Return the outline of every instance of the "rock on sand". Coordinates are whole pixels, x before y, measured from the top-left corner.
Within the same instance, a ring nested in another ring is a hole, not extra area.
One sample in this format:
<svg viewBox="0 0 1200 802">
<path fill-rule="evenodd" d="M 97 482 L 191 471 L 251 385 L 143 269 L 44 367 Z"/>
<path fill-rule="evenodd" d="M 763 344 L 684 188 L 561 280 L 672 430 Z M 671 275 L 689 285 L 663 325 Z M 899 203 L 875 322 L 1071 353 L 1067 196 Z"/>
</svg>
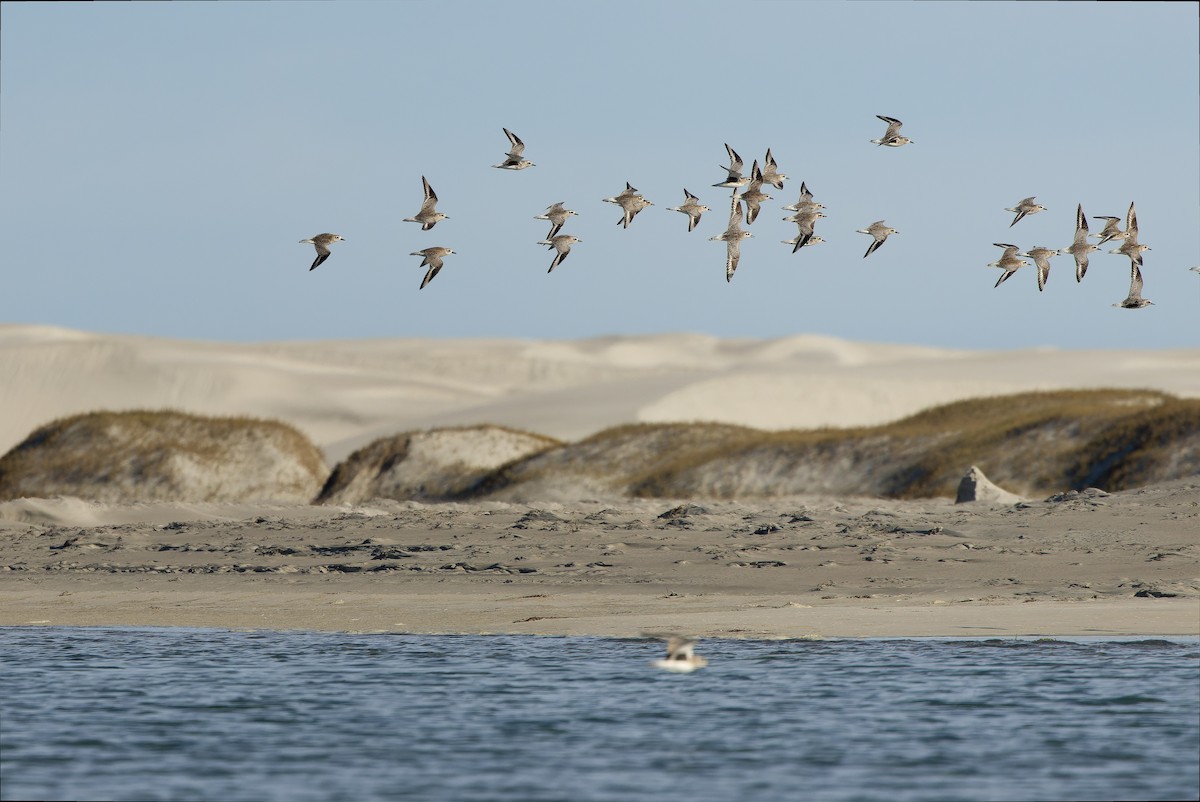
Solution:
<svg viewBox="0 0 1200 802">
<path fill-rule="evenodd" d="M 1001 488 L 989 480 L 983 472 L 976 466 L 972 466 L 958 486 L 955 503 L 978 502 L 997 504 L 1014 504 L 1023 500 L 1021 497 Z"/>
</svg>

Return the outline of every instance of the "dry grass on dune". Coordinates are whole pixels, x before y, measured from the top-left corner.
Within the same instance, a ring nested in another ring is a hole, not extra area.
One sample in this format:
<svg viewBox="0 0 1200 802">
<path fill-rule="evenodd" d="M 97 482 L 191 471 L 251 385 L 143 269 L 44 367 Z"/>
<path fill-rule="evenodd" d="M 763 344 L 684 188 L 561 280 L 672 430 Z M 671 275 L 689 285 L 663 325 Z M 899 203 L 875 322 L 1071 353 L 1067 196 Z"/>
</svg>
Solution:
<svg viewBox="0 0 1200 802">
<path fill-rule="evenodd" d="M 678 454 L 629 485 L 629 493 L 640 496 L 707 496 L 772 495 L 812 492 L 848 493 L 903 498 L 950 496 L 970 465 L 978 465 L 995 483 L 1020 494 L 1037 495 L 1092 486 L 1115 491 L 1200 472 L 1200 400 L 1184 400 L 1156 391 L 1118 390 L 1084 390 L 1027 393 L 968 400 L 936 407 L 887 425 L 843 430 L 828 429 L 763 432 L 747 430 L 741 438 Z"/>
<path fill-rule="evenodd" d="M 375 442 L 336 469 L 319 500 L 328 503 L 355 503 L 374 497 L 427 500 L 567 501 L 596 497 L 740 498 L 816 494 L 908 498 L 954 496 L 959 480 L 975 464 L 997 484 L 1020 495 L 1036 496 L 1093 486 L 1115 491 L 1200 472 L 1200 403 L 1155 391 L 1121 390 L 1083 390 L 1028 393 L 975 399 L 943 405 L 886 425 L 845 429 L 767 431 L 719 423 L 628 424 L 608 429 L 575 443 L 556 443 L 545 438 L 497 453 L 492 441 L 503 428 L 486 426 L 407 433 Z M 467 457 L 472 450 L 495 455 L 491 460 Z"/>
<path fill-rule="evenodd" d="M 122 411 L 103 411 L 70 416 L 39 427 L 0 459 L 0 500 L 28 497 L 74 496 L 99 502 L 276 500 L 308 502 L 329 472 L 318 449 L 303 434 L 285 423 L 241 417 L 213 418 L 172 411 Z"/>
<path fill-rule="evenodd" d="M 472 497 L 492 496 L 531 499 L 554 500 L 586 497 L 590 495 L 626 495 L 631 483 L 662 470 L 672 463 L 676 454 L 718 449 L 758 432 L 751 428 L 717 423 L 669 423 L 665 424 L 628 424 L 610 428 L 575 443 L 563 444 L 527 458 L 514 461 L 484 477 L 469 490 Z"/>
<path fill-rule="evenodd" d="M 1026 393 L 965 400 L 933 408 L 886 425 L 859 428 L 767 431 L 720 423 L 629 424 L 609 429 L 572 444 L 508 427 L 484 425 L 407 432 L 375 441 L 347 458 L 330 475 L 316 447 L 298 431 L 283 423 L 245 418 L 208 418 L 169 411 L 97 412 L 65 418 L 41 427 L 0 459 L 0 499 L 68 495 L 99 502 L 184 501 L 276 501 L 357 504 L 376 498 L 430 501 L 490 499 L 528 502 L 633 497 L 737 499 L 812 494 L 902 498 L 952 497 L 961 478 L 973 464 L 1004 489 L 1032 498 L 1092 486 L 1114 491 L 1200 474 L 1200 401 L 1147 390 L 1074 390 Z"/>
<path fill-rule="evenodd" d="M 1078 453 L 1069 474 L 1074 485 L 1124 489 L 1173 478 L 1200 475 L 1200 401 L 1169 398 L 1161 406 L 1147 409 L 1114 421 L 1088 440 Z"/>
</svg>

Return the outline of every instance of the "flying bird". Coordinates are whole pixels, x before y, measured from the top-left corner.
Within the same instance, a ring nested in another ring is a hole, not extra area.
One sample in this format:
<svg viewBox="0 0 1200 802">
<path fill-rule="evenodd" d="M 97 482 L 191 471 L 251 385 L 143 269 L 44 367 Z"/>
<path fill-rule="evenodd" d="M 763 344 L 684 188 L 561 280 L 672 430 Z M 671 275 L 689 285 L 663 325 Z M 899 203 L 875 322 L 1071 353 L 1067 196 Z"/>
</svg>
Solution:
<svg viewBox="0 0 1200 802">
<path fill-rule="evenodd" d="M 1034 202 L 1036 196 L 1031 196 L 1022 200 L 1014 208 L 1007 208 L 1004 210 L 1016 213 L 1014 220 L 1010 224 L 1010 228 L 1018 222 L 1029 214 L 1034 214 L 1038 212 L 1046 210 L 1044 207 Z"/>
<path fill-rule="evenodd" d="M 539 245 L 546 245 L 550 249 L 554 249 L 556 253 L 547 272 L 549 273 L 566 259 L 571 249 L 571 245 L 582 241 L 574 236 L 567 234 L 561 234 L 554 237 L 538 242 Z"/>
<path fill-rule="evenodd" d="M 871 142 L 880 146 L 897 147 L 912 143 L 910 139 L 900 135 L 899 131 L 903 124 L 900 120 L 890 117 L 882 115 L 875 115 L 881 120 L 889 124 L 884 135 L 879 139 L 870 140 Z"/>
<path fill-rule="evenodd" d="M 736 197 L 733 199 L 730 219 L 726 231 L 719 235 L 710 237 L 710 241 L 724 241 L 727 246 L 726 271 L 727 282 L 731 281 L 732 277 L 738 266 L 740 258 L 740 244 L 741 240 L 752 236 L 751 232 L 746 231 L 741 228 L 743 215 L 741 206 Z"/>
<path fill-rule="evenodd" d="M 1112 305 L 1115 307 L 1133 309 L 1143 308 L 1149 305 L 1153 305 L 1153 302 L 1142 297 L 1143 280 L 1140 269 L 1137 264 L 1132 264 L 1131 269 L 1131 282 L 1129 291 L 1127 297 L 1122 301 Z"/>
<path fill-rule="evenodd" d="M 523 157 L 525 146 L 523 142 L 517 135 L 505 128 L 502 129 L 509 140 L 511 145 L 510 151 L 506 155 L 505 160 L 499 164 L 492 166 L 500 169 L 521 170 L 537 165 Z"/>
<path fill-rule="evenodd" d="M 685 202 L 678 207 L 668 207 L 668 210 L 683 213 L 689 217 L 688 228 L 689 232 L 693 231 L 700 220 L 704 212 L 710 211 L 709 207 L 701 204 L 698 197 L 694 195 L 684 188 Z"/>
<path fill-rule="evenodd" d="M 1099 238 L 1098 245 L 1102 245 L 1111 240 L 1116 239 L 1124 239 L 1127 233 L 1120 230 L 1121 218 L 1113 216 L 1093 216 L 1093 219 L 1101 219 L 1106 221 L 1105 225 L 1101 231 L 1094 236 Z"/>
<path fill-rule="evenodd" d="M 551 221 L 552 226 L 546 238 L 548 240 L 557 235 L 567 220 L 571 216 L 575 216 L 579 213 L 573 210 L 566 209 L 564 202 L 559 202 L 552 205 L 542 214 L 534 217 L 534 219 Z"/>
<path fill-rule="evenodd" d="M 753 224 L 760 212 L 762 201 L 772 199 L 769 195 L 762 192 L 763 177 L 756 160 L 752 167 L 751 178 L 744 191 L 737 196 L 740 201 L 745 204 L 745 217 L 747 225 Z"/>
<path fill-rule="evenodd" d="M 793 211 L 797 212 L 811 208 L 821 209 L 825 208 L 822 204 L 815 202 L 812 194 L 808 189 L 805 182 L 802 181 L 801 188 L 801 193 L 798 202 L 781 208 L 786 211 Z"/>
<path fill-rule="evenodd" d="M 639 212 L 653 204 L 641 196 L 636 189 L 627 181 L 626 190 L 613 197 L 601 199 L 605 202 L 613 203 L 623 208 L 623 217 L 618 220 L 618 224 L 622 224 L 624 228 L 628 228 L 634 218 Z"/>
<path fill-rule="evenodd" d="M 423 256 L 420 267 L 429 267 L 418 289 L 424 289 L 443 267 L 443 260 L 445 256 L 456 253 L 451 248 L 437 246 L 439 247 L 430 247 L 411 253 L 412 256 Z"/>
<path fill-rule="evenodd" d="M 1018 255 L 1033 259 L 1037 273 L 1037 281 L 1039 291 L 1043 291 L 1049 275 L 1050 269 L 1049 259 L 1059 254 L 1058 249 L 1050 249 L 1039 246 L 1029 249 L 1028 253 L 1027 251 Z"/>
<path fill-rule="evenodd" d="M 736 188 L 746 185 L 750 180 L 742 175 L 742 171 L 744 167 L 744 162 L 740 156 L 726 143 L 724 144 L 730 159 L 730 166 L 721 168 L 727 170 L 727 178 L 723 181 L 713 185 L 714 187 L 731 188 Z"/>
<path fill-rule="evenodd" d="M 787 222 L 795 222 L 798 227 L 797 238 L 790 243 L 794 245 L 793 253 L 808 245 L 814 237 L 814 228 L 817 220 L 826 216 L 818 210 L 819 203 L 812 206 L 802 209 L 791 216 L 783 219 Z"/>
<path fill-rule="evenodd" d="M 784 185 L 784 181 L 788 176 L 779 172 L 777 163 L 769 147 L 764 159 L 762 170 L 762 179 L 763 183 L 769 184 L 778 189 L 782 190 Z"/>
<path fill-rule="evenodd" d="M 435 210 L 438 198 L 426 178 L 422 175 L 424 198 L 420 210 L 412 217 L 403 219 L 404 222 L 415 222 L 421 224 L 422 230 L 427 231 L 431 229 L 441 220 L 449 219 L 449 216 Z"/>
<path fill-rule="evenodd" d="M 1142 244 L 1138 240 L 1139 232 L 1134 203 L 1131 202 L 1126 218 L 1126 228 L 1124 242 L 1116 249 L 1109 253 L 1128 256 L 1135 267 L 1140 268 L 1144 265 L 1142 253 L 1152 248 Z"/>
<path fill-rule="evenodd" d="M 997 267 L 1004 271 L 994 286 L 995 288 L 1005 281 L 1020 268 L 1029 264 L 1025 260 L 1018 258 L 1020 247 L 1016 245 L 1001 243 L 994 243 L 994 245 L 1005 249 L 1000 258 L 995 262 L 989 263 L 988 267 Z"/>
<path fill-rule="evenodd" d="M 865 229 L 856 230 L 856 233 L 860 233 L 867 234 L 873 237 L 873 241 L 862 258 L 869 256 L 883 244 L 891 234 L 899 233 L 898 231 L 885 225 L 883 220 L 875 222 Z"/>
<path fill-rule="evenodd" d="M 315 269 L 331 256 L 330 245 L 337 242 L 346 241 L 340 235 L 331 233 L 324 233 L 299 241 L 302 244 L 310 244 L 314 245 L 317 255 L 309 270 L 311 271 Z"/>
<path fill-rule="evenodd" d="M 792 253 L 796 253 L 800 248 L 814 246 L 826 242 L 821 236 L 809 236 L 806 241 L 802 239 L 802 235 L 799 235 L 791 240 L 780 241 L 786 245 L 794 245 Z"/>
<path fill-rule="evenodd" d="M 1079 283 L 1086 273 L 1089 264 L 1088 253 L 1100 250 L 1097 246 L 1088 242 L 1089 230 L 1081 204 L 1077 207 L 1076 230 L 1073 243 L 1068 247 L 1058 252 L 1064 255 L 1069 254 L 1073 255 L 1076 263 L 1076 278 Z"/>
</svg>

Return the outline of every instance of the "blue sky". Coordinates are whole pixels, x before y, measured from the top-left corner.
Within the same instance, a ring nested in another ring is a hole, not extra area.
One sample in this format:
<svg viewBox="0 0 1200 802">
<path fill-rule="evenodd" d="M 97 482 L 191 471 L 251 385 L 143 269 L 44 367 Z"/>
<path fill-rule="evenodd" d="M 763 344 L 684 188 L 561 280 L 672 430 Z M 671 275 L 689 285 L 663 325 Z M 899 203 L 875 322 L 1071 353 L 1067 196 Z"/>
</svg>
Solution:
<svg viewBox="0 0 1200 802">
<path fill-rule="evenodd" d="M 231 341 L 384 337 L 575 337 L 689 331 L 732 337 L 773 337 L 809 332 L 859 340 L 977 348 L 1196 347 L 1200 336 L 1200 216 L 1200 44 L 1195 3 L 660 2 L 656 3 L 280 2 L 5 3 L 0 30 L 0 231 L 5 243 L 0 322 L 43 323 L 90 330 Z M 1113 309 L 1128 289 L 1128 259 L 1097 252 L 1083 284 L 1075 284 L 1071 256 L 1057 258 L 1045 293 L 1029 267 L 995 290 L 997 242 L 1065 248 L 1072 240 L 1076 203 L 1089 215 L 1121 215 L 1136 199 L 1145 257 L 1145 311 Z M 771 147 L 789 181 L 763 208 L 732 284 L 724 281 L 724 245 L 707 239 L 725 229 L 728 191 L 717 188 L 727 141 L 749 162 Z M 797 200 L 801 178 L 828 208 L 816 231 L 828 242 L 795 255 L 781 242 L 795 234 L 779 207 Z M 560 199 L 581 213 L 563 230 L 584 240 L 550 276 L 545 223 L 531 219 Z M 421 175 L 428 177 L 450 218 L 428 232 L 402 221 L 421 205 Z M 622 230 L 617 207 L 600 202 L 630 181 L 655 205 Z M 518 132 L 537 167 L 519 172 L 492 169 L 508 149 L 502 126 Z M 457 250 L 424 291 L 415 250 L 434 244 Z M 884 127 L 875 114 L 899 117 L 915 144 L 895 150 L 871 145 Z M 297 241 L 327 230 L 347 238 L 319 269 L 309 272 L 314 250 Z M 686 186 L 713 209 L 691 234 L 677 212 Z M 881 217 L 900 231 L 867 260 L 863 228 Z M 1006 207 L 1031 194 L 1049 209 L 1012 226 Z"/>
</svg>

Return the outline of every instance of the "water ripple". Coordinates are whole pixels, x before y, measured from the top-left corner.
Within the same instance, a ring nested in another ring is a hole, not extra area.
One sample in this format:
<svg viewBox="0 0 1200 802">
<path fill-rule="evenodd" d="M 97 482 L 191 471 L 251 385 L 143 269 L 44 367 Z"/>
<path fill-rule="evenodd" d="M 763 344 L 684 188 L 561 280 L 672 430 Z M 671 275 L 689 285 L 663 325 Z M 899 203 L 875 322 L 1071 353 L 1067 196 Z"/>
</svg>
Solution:
<svg viewBox="0 0 1200 802">
<path fill-rule="evenodd" d="M 226 799 L 231 800 L 630 800 L 662 795 L 693 800 L 776 800 L 802 797 L 814 800 L 944 800 L 1119 798 L 1196 798 L 1200 793 L 1200 652 L 1197 640 L 959 640 L 703 641 L 710 668 L 685 677 L 654 671 L 646 664 L 662 650 L 658 642 L 583 638 L 363 635 L 151 629 L 0 629 L 0 763 L 0 798 Z"/>
</svg>

